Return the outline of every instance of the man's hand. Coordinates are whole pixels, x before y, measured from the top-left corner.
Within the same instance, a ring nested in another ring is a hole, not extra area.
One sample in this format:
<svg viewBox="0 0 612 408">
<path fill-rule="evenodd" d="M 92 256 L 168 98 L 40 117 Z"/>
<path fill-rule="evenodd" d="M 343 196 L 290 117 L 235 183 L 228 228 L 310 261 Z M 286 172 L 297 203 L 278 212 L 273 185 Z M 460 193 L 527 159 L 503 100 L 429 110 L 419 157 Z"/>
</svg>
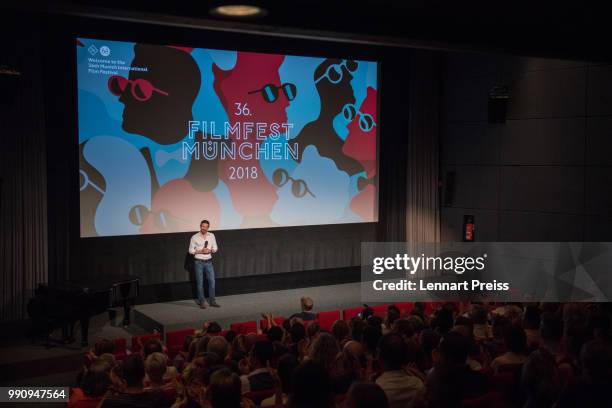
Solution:
<svg viewBox="0 0 612 408">
<path fill-rule="evenodd" d="M 209 248 L 204 248 L 198 251 L 197 252 L 201 254 L 208 254 L 212 253 L 211 249 Z"/>
</svg>

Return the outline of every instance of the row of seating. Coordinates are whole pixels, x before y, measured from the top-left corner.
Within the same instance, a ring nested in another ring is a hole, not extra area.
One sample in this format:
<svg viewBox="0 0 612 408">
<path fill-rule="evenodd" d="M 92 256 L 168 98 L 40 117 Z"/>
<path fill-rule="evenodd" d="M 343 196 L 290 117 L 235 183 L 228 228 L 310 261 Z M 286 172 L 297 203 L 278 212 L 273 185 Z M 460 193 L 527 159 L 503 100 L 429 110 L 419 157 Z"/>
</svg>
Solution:
<svg viewBox="0 0 612 408">
<path fill-rule="evenodd" d="M 338 320 L 342 319 L 347 321 L 356 316 L 363 311 L 363 306 L 340 310 L 326 311 L 317 313 L 316 320 L 304 322 L 306 326 L 316 321 L 320 325 L 321 329 L 327 331 L 331 330 L 332 325 Z M 161 332 L 148 334 L 133 336 L 131 340 L 131 348 L 128 352 L 127 341 L 125 338 L 118 338 L 114 340 L 115 344 L 115 357 L 120 360 L 130 353 L 140 352 L 142 344 L 153 337 L 162 340 Z M 192 328 L 188 328 L 179 330 L 167 332 L 165 338 L 165 342 L 167 349 L 167 353 L 170 359 L 174 358 L 182 348 L 184 341 L 187 336 L 194 335 L 196 329 Z M 225 330 L 215 335 L 224 336 L 230 330 L 238 334 L 257 333 L 257 320 L 250 321 L 231 323 L 229 330 Z M 415 302 L 401 302 L 395 304 L 402 314 L 411 312 Z M 385 317 L 389 304 L 371 306 L 375 316 Z M 435 307 L 445 302 L 425 302 L 425 314 L 429 315 L 437 308 Z M 279 316 L 274 318 L 276 325 L 282 325 L 286 317 Z M 259 327 L 263 330 L 267 329 L 267 320 L 259 320 Z"/>
</svg>

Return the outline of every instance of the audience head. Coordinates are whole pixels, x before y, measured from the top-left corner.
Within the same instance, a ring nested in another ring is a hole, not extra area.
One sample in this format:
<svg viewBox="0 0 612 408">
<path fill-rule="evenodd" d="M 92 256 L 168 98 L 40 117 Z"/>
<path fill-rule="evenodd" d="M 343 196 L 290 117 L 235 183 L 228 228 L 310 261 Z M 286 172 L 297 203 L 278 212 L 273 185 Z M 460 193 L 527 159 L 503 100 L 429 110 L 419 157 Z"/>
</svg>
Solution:
<svg viewBox="0 0 612 408">
<path fill-rule="evenodd" d="M 272 359 L 274 355 L 274 351 L 273 346 L 271 342 L 267 340 L 262 340 L 255 342 L 250 355 L 251 359 L 251 363 L 254 367 L 258 367 L 260 368 L 265 367 L 269 364 Z"/>
<path fill-rule="evenodd" d="M 142 358 L 140 354 L 132 354 L 125 357 L 122 361 L 120 367 L 121 378 L 127 387 L 131 387 L 142 388 L 145 375 L 145 369 L 144 364 Z"/>
<path fill-rule="evenodd" d="M 237 333 L 232 330 L 228 330 L 230 331 L 227 331 L 224 337 L 228 343 L 228 344 L 232 344 L 237 335 Z"/>
<path fill-rule="evenodd" d="M 558 397 L 560 390 L 560 381 L 554 357 L 544 350 L 538 350 L 531 353 L 522 367 L 522 372 L 521 383 L 527 395 L 530 406 L 536 406 L 551 407 Z"/>
<path fill-rule="evenodd" d="M 207 399 L 210 403 L 212 408 L 240 408 L 242 399 L 241 390 L 241 382 L 239 376 L 226 368 L 220 368 L 212 373 L 209 385 L 207 388 Z"/>
<path fill-rule="evenodd" d="M 166 373 L 167 369 L 168 358 L 164 353 L 154 352 L 147 357 L 145 361 L 145 370 L 149 380 L 153 383 L 159 384 L 163 382 L 163 378 Z"/>
<path fill-rule="evenodd" d="M 266 334 L 268 339 L 269 340 L 273 342 L 282 341 L 283 337 L 283 330 L 278 326 L 273 326 L 268 329 L 268 330 Z"/>
<path fill-rule="evenodd" d="M 563 322 L 556 313 L 546 312 L 541 315 L 540 333 L 541 339 L 553 343 L 557 343 L 561 341 L 563 334 Z"/>
<path fill-rule="evenodd" d="M 456 367 L 465 366 L 470 347 L 470 343 L 467 337 L 457 332 L 451 331 L 442 337 L 439 345 L 440 361 L 441 364 L 448 367 Z"/>
<path fill-rule="evenodd" d="M 316 337 L 310 348 L 309 355 L 310 359 L 319 363 L 327 371 L 329 370 L 340 350 L 338 344 L 333 336 L 328 333 L 322 333 Z"/>
<path fill-rule="evenodd" d="M 525 312 L 523 318 L 523 328 L 531 330 L 539 329 L 540 325 L 540 320 L 541 322 L 540 315 L 541 315 L 539 307 L 532 305 L 526 306 Z"/>
<path fill-rule="evenodd" d="M 92 362 L 92 363 L 85 371 L 80 383 L 80 387 L 87 396 L 94 397 L 98 397 L 105 394 L 111 384 L 110 373 L 112 366 L 108 361 L 98 358 Z"/>
<path fill-rule="evenodd" d="M 302 323 L 296 322 L 291 326 L 290 331 L 291 340 L 293 343 L 297 343 L 306 337 L 306 331 L 304 326 Z"/>
<path fill-rule="evenodd" d="M 610 368 L 612 365 L 612 350 L 610 345 L 600 340 L 593 340 L 586 343 L 582 348 L 580 354 L 580 361 L 582 368 L 582 373 L 585 380 L 589 383 L 600 383 L 610 381 Z"/>
<path fill-rule="evenodd" d="M 524 329 L 520 325 L 516 324 L 511 324 L 506 327 L 504 335 L 504 342 L 508 350 L 514 353 L 526 353 L 527 342 L 526 335 Z"/>
<path fill-rule="evenodd" d="M 319 408 L 334 407 L 333 395 L 329 373 L 318 363 L 312 360 L 305 360 L 295 369 L 293 379 L 293 388 L 287 406 L 291 408 L 310 408 L 315 407 Z"/>
<path fill-rule="evenodd" d="M 369 325 L 364 328 L 363 335 L 363 344 L 370 352 L 374 353 L 376 350 L 379 342 L 382 335 L 380 328 L 374 327 Z"/>
<path fill-rule="evenodd" d="M 385 408 L 389 407 L 387 396 L 380 386 L 374 383 L 362 382 L 356 382 L 351 385 L 348 391 L 345 404 L 345 407 L 350 408 Z"/>
<path fill-rule="evenodd" d="M 158 352 L 162 353 L 163 351 L 163 346 L 160 340 L 156 338 L 151 338 L 147 340 L 146 340 L 144 344 L 143 345 L 143 356 L 145 360 L 151 353 Z"/>
<path fill-rule="evenodd" d="M 403 337 L 395 333 L 389 333 L 381 337 L 379 344 L 379 360 L 385 371 L 396 370 L 400 370 L 406 362 L 407 350 L 406 344 Z"/>
<path fill-rule="evenodd" d="M 309 297 L 303 296 L 300 301 L 301 305 L 301 310 L 305 312 L 311 312 L 314 304 L 312 299 Z"/>
<path fill-rule="evenodd" d="M 306 329 L 308 337 L 308 338 L 312 339 L 313 338 L 319 333 L 321 329 L 319 323 L 317 322 L 313 322 L 309 324 Z"/>
<path fill-rule="evenodd" d="M 207 347 L 207 352 L 216 354 L 218 357 L 218 363 L 222 363 L 226 359 L 229 348 L 229 344 L 227 342 L 224 337 L 218 336 L 213 336 L 209 341 Z"/>
<path fill-rule="evenodd" d="M 105 338 L 104 338 L 97 340 L 94 346 L 94 352 L 96 356 L 100 356 L 105 353 L 110 353 L 111 355 L 114 351 L 115 347 L 115 343 L 112 340 Z"/>
<path fill-rule="evenodd" d="M 393 325 L 394 321 L 400 318 L 401 318 L 401 313 L 398 307 L 394 305 L 389 305 L 387 311 L 385 322 L 386 327 L 389 328 Z"/>
<path fill-rule="evenodd" d="M 183 344 L 182 351 L 187 353 L 189 351 L 192 341 L 193 343 L 194 336 L 189 335 L 185 337 Z"/>
<path fill-rule="evenodd" d="M 292 388 L 294 371 L 298 365 L 298 359 L 292 354 L 288 353 L 281 356 L 278 360 L 277 374 L 280 380 L 283 393 L 288 394 Z"/>
<path fill-rule="evenodd" d="M 341 343 L 348 338 L 350 333 L 350 329 L 348 323 L 344 320 L 337 320 L 332 324 L 331 328 L 331 332 L 338 342 Z"/>
</svg>

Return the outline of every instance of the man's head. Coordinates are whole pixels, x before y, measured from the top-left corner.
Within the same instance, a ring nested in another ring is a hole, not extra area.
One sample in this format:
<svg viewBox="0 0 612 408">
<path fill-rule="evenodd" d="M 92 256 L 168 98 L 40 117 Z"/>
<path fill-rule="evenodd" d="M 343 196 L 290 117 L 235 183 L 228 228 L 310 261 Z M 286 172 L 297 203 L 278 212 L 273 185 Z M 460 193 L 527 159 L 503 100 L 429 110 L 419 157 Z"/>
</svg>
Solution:
<svg viewBox="0 0 612 408">
<path fill-rule="evenodd" d="M 260 340 L 255 343 L 251 352 L 251 362 L 254 367 L 266 367 L 272 358 L 274 353 L 273 345 L 270 341 L 264 340 Z"/>
<path fill-rule="evenodd" d="M 395 333 L 390 333 L 385 335 L 380 339 L 379 348 L 379 358 L 384 370 L 399 370 L 406 363 L 407 348 L 404 339 L 399 335 Z"/>
<path fill-rule="evenodd" d="M 148 376 L 151 381 L 159 384 L 163 382 L 163 377 L 167 370 L 167 364 L 168 360 L 165 354 L 158 352 L 154 352 L 147 357 L 145 361 L 145 370 Z"/>
<path fill-rule="evenodd" d="M 210 226 L 210 222 L 207 220 L 202 220 L 200 224 L 200 231 L 202 234 L 206 234 L 208 231 Z"/>
<path fill-rule="evenodd" d="M 149 338 L 143 345 L 143 356 L 145 359 L 151 354 L 155 352 L 163 352 L 163 346 L 159 339 L 155 338 Z"/>
<path fill-rule="evenodd" d="M 219 363 L 222 363 L 225 359 L 227 355 L 228 351 L 229 345 L 225 338 L 220 336 L 215 336 L 210 339 L 207 346 L 207 351 L 214 353 L 219 357 Z"/>
<path fill-rule="evenodd" d="M 308 312 L 312 311 L 313 307 L 313 300 L 310 298 L 305 296 L 301 298 L 301 307 L 302 311 Z"/>
</svg>

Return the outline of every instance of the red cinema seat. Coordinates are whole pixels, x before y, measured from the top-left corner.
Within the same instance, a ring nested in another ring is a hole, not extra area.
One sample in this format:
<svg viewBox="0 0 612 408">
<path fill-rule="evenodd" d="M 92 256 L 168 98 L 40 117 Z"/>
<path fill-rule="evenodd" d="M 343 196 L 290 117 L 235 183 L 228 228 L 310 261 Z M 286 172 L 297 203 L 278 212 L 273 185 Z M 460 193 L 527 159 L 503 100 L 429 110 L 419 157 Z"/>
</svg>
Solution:
<svg viewBox="0 0 612 408">
<path fill-rule="evenodd" d="M 371 306 L 371 307 L 374 311 L 374 316 L 383 317 L 385 317 L 387 313 L 388 306 L 386 303 L 385 305 L 381 305 Z"/>
<path fill-rule="evenodd" d="M 322 330 L 330 331 L 332 326 L 336 321 L 341 319 L 341 313 L 338 309 L 334 311 L 320 312 L 317 315 L 317 319 Z"/>
<path fill-rule="evenodd" d="M 117 360 L 122 360 L 127 354 L 127 340 L 124 338 L 118 338 L 114 339 L 115 348 L 113 352 L 113 354 Z"/>
<path fill-rule="evenodd" d="M 347 321 L 351 319 L 353 317 L 358 315 L 364 309 L 361 307 L 355 307 L 357 308 L 353 308 L 345 309 L 343 311 L 343 320 Z"/>
<path fill-rule="evenodd" d="M 147 334 L 138 336 L 134 336 L 132 337 L 131 350 L 133 353 L 140 352 L 142 347 L 146 341 L 152 338 L 156 338 L 160 340 L 161 342 L 161 334 L 159 333 L 150 333 L 152 334 Z"/>
<path fill-rule="evenodd" d="M 257 322 L 255 321 L 249 321 L 245 322 L 233 323 L 230 326 L 230 330 L 234 331 L 235 333 L 240 334 L 257 333 Z"/>
<path fill-rule="evenodd" d="M 188 328 L 186 329 L 179 330 L 168 332 L 166 334 L 166 345 L 168 350 L 168 354 L 169 360 L 173 360 L 176 355 L 182 350 L 184 341 L 187 336 L 192 336 L 196 333 L 194 328 Z"/>
<path fill-rule="evenodd" d="M 273 317 L 273 321 L 279 326 L 282 326 L 283 322 L 286 320 L 285 317 L 280 316 L 278 317 Z M 267 330 L 268 328 L 267 320 L 262 319 L 261 321 L 260 319 L 260 326 L 261 330 Z"/>
<path fill-rule="evenodd" d="M 414 302 L 401 302 L 396 304 L 396 307 L 400 310 L 400 314 L 403 315 L 411 312 L 414 306 Z"/>
</svg>

